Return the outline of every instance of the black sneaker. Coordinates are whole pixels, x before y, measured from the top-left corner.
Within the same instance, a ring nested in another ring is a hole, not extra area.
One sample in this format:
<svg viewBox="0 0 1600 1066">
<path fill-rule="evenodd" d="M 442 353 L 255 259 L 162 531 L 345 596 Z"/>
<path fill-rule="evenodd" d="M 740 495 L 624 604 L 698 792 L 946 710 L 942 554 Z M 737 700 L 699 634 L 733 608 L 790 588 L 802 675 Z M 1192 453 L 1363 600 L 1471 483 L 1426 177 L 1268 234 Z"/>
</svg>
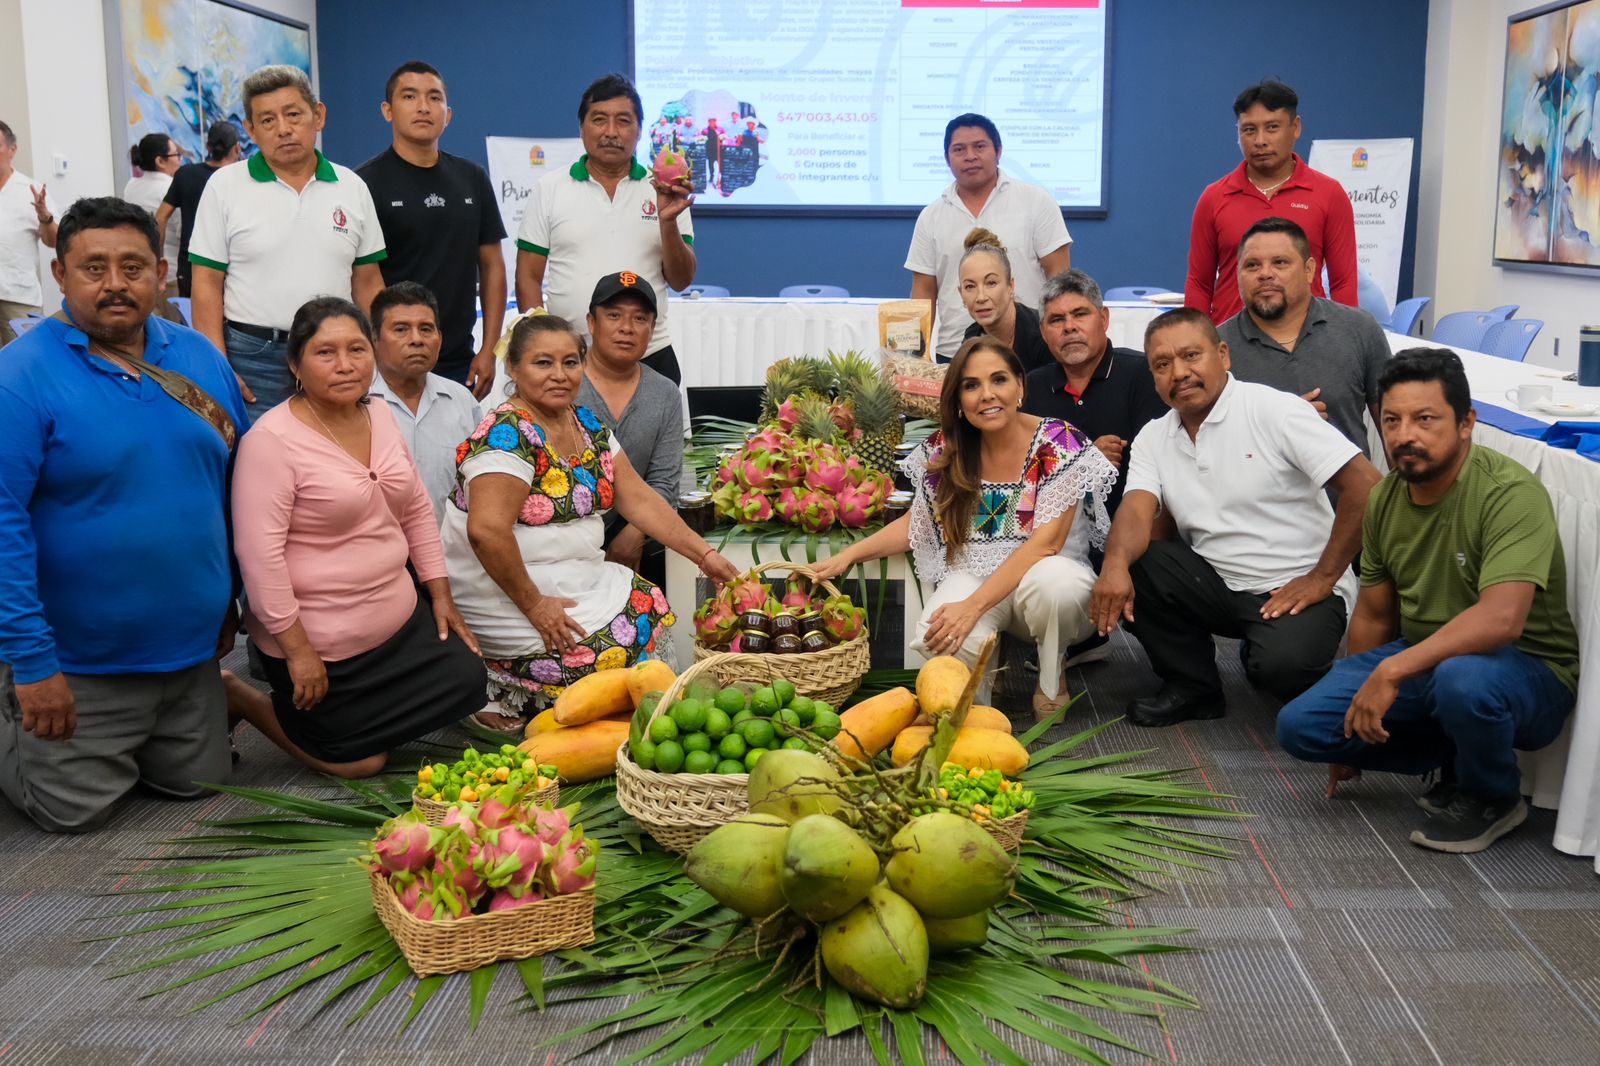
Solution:
<svg viewBox="0 0 1600 1066">
<path fill-rule="evenodd" d="M 1096 634 L 1068 648 L 1063 666 L 1064 669 L 1072 669 L 1095 662 L 1104 661 L 1111 658 L 1110 637 Z"/>
<path fill-rule="evenodd" d="M 1479 800 L 1458 789 L 1455 795 L 1443 809 L 1426 817 L 1421 827 L 1410 834 L 1411 843 L 1437 851 L 1459 854 L 1475 853 L 1485 850 L 1497 840 L 1519 826 L 1527 817 L 1527 807 L 1520 796 L 1511 801 L 1489 802 Z"/>
<path fill-rule="evenodd" d="M 1416 805 L 1429 815 L 1435 815 L 1444 811 L 1457 796 L 1459 789 L 1455 781 L 1438 778 L 1422 793 L 1414 798 Z"/>
</svg>

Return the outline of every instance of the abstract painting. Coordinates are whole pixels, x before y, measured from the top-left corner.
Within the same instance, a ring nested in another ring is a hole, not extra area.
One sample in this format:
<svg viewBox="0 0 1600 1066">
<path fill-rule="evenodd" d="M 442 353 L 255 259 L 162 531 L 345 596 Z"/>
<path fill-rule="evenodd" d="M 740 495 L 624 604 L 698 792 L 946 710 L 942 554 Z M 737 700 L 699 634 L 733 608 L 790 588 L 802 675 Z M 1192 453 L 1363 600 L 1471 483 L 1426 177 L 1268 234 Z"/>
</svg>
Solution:
<svg viewBox="0 0 1600 1066">
<path fill-rule="evenodd" d="M 1533 10 L 1514 17 L 1509 21 L 1500 135 L 1494 260 L 1507 264 L 1600 269 L 1600 130 L 1597 126 L 1600 85 L 1600 0 L 1585 0 Z"/>
<path fill-rule="evenodd" d="M 309 27 L 245 5 L 219 0 L 108 0 L 108 7 L 115 3 L 120 43 L 120 80 L 122 120 L 119 124 L 131 145 L 150 132 L 165 132 L 177 142 L 190 162 L 204 159 L 205 131 L 221 120 L 238 126 L 244 156 L 254 151 L 245 129 L 241 86 L 248 73 L 268 64 L 287 64 L 311 73 L 311 44 Z M 117 66 L 112 65 L 112 78 L 118 79 Z"/>
</svg>

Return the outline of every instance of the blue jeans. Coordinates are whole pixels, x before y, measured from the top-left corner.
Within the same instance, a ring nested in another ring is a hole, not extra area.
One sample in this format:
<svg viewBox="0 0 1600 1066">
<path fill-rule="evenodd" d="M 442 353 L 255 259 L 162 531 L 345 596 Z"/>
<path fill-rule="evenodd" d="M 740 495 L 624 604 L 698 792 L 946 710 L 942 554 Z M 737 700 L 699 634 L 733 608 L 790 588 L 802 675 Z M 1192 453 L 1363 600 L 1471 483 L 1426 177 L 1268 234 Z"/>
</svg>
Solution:
<svg viewBox="0 0 1600 1066">
<path fill-rule="evenodd" d="M 227 357 L 233 368 L 255 395 L 255 401 L 246 405 L 252 423 L 259 420 L 262 414 L 286 400 L 293 392 L 293 379 L 287 365 L 287 340 L 271 341 L 225 326 L 224 337 Z"/>
<path fill-rule="evenodd" d="M 1354 696 L 1380 662 L 1406 649 L 1407 643 L 1397 640 L 1368 652 L 1339 660 L 1321 680 L 1280 710 L 1276 733 L 1285 752 L 1305 761 L 1343 764 L 1367 770 L 1420 775 L 1445 766 L 1453 767 L 1458 787 L 1477 800 L 1496 802 L 1515 800 L 1521 793 L 1515 750 L 1537 750 L 1556 740 L 1576 698 L 1544 662 L 1510 646 L 1488 655 L 1467 655 L 1447 660 L 1427 674 L 1405 681 L 1383 721 L 1390 740 L 1374 745 L 1344 733 L 1344 719 Z"/>
</svg>

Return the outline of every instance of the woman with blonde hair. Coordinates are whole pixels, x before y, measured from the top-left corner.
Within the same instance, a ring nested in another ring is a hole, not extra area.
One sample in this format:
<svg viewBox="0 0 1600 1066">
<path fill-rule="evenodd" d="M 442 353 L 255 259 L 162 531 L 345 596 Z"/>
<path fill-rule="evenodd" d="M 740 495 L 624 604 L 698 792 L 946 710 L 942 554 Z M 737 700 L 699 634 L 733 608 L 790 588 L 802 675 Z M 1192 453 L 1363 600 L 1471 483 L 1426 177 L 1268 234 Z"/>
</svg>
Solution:
<svg viewBox="0 0 1600 1066">
<path fill-rule="evenodd" d="M 965 340 L 983 336 L 992 337 L 1016 353 L 1025 373 L 1053 363 L 1053 356 L 1043 341 L 1038 313 L 1015 299 L 1015 286 L 1008 251 L 998 236 L 988 229 L 980 227 L 970 231 L 964 242 L 965 251 L 958 265 L 959 292 L 965 308 L 974 321 L 964 333 Z"/>
<path fill-rule="evenodd" d="M 1095 574 L 1087 559 L 1090 545 L 1102 545 L 1109 525 L 1106 500 L 1116 483 L 1117 470 L 1081 432 L 1064 422 L 1022 413 L 1025 374 L 1015 352 L 991 336 L 966 340 L 947 370 L 940 398 L 940 428 L 904 462 L 914 486 L 914 502 L 905 516 L 819 565 L 822 577 L 832 578 L 858 563 L 911 550 L 922 580 L 934 584 L 911 647 L 923 653 L 952 655 L 972 664 L 985 637 L 1001 630 L 1036 643 L 1042 672 L 1032 702 L 1037 717 L 1051 715 L 1067 698 L 1065 672 L 1060 666 L 1066 648 L 1094 632 L 1088 609 Z"/>
</svg>

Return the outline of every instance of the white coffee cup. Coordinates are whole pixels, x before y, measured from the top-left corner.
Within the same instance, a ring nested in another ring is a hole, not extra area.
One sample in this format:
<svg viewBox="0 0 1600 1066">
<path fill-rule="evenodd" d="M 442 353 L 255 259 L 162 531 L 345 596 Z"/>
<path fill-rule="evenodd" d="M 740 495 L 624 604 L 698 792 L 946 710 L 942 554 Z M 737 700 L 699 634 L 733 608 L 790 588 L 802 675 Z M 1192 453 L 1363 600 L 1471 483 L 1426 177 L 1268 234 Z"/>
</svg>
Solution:
<svg viewBox="0 0 1600 1066">
<path fill-rule="evenodd" d="M 1550 402 L 1553 398 L 1553 386 L 1545 384 L 1523 384 L 1512 390 L 1508 390 L 1505 394 L 1507 398 L 1512 400 L 1518 408 L 1525 410 L 1536 409 L 1542 405 Z"/>
</svg>

